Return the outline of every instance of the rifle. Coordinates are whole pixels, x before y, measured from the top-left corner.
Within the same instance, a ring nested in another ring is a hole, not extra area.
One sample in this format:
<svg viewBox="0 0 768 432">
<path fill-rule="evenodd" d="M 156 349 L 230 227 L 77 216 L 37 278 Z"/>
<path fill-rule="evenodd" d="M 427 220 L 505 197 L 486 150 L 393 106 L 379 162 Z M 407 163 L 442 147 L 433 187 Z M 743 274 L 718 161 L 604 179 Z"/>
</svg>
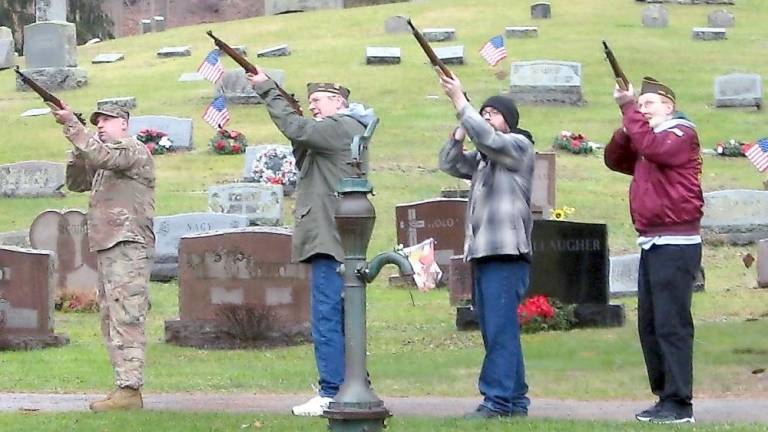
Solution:
<svg viewBox="0 0 768 432">
<path fill-rule="evenodd" d="M 433 66 L 437 67 L 441 70 L 442 74 L 448 77 L 454 78 L 454 76 L 437 56 L 421 32 L 415 27 L 410 18 L 406 18 L 408 26 L 410 27 L 413 35 L 430 61 Z"/>
<path fill-rule="evenodd" d="M 235 50 L 225 42 L 213 35 L 212 31 L 208 30 L 206 34 L 213 39 L 216 46 L 224 52 L 244 69 L 247 73 L 256 74 L 258 73 L 258 69 Z M 303 115 L 301 107 L 297 99 L 293 95 L 286 92 L 280 85 L 276 83 L 277 90 L 288 102 L 297 114 L 301 116 Z"/>
<path fill-rule="evenodd" d="M 604 48 L 604 52 L 607 59 L 613 71 L 614 76 L 616 82 L 620 89 L 624 91 L 628 90 L 629 82 L 626 76 L 621 68 L 618 63 L 612 51 L 608 46 L 604 39 L 602 42 Z"/>
<path fill-rule="evenodd" d="M 46 102 L 53 104 L 60 109 L 64 109 L 64 105 L 62 101 L 46 90 L 29 77 L 23 74 L 20 70 L 18 64 L 14 69 L 16 73 L 24 84 L 31 88 L 35 92 Z M 73 114 L 82 125 L 87 124 L 81 113 L 74 112 Z"/>
</svg>

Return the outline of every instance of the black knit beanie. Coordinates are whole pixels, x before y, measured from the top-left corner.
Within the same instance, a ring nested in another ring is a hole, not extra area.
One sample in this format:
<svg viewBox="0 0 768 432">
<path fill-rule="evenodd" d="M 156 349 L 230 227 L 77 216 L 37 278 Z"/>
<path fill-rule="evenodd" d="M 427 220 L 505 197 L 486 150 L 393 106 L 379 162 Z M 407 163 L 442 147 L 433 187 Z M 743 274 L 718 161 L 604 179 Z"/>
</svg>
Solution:
<svg viewBox="0 0 768 432">
<path fill-rule="evenodd" d="M 511 133 L 521 134 L 527 137 L 532 143 L 533 141 L 532 135 L 526 130 L 518 128 L 519 117 L 519 113 L 515 103 L 511 98 L 504 96 L 497 95 L 489 98 L 484 102 L 480 109 L 480 113 L 487 107 L 491 107 L 500 112 L 510 130 Z"/>
</svg>

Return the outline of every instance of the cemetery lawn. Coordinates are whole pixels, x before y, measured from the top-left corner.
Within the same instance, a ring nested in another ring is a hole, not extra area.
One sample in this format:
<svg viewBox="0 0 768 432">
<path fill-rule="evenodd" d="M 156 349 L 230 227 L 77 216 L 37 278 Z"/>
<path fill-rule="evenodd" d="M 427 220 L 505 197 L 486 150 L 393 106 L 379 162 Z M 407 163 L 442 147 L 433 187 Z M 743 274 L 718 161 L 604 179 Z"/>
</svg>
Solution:
<svg viewBox="0 0 768 432">
<path fill-rule="evenodd" d="M 77 48 L 81 66 L 89 71 L 89 86 L 57 95 L 84 112 L 104 97 L 135 96 L 138 102 L 137 115 L 160 114 L 194 118 L 195 152 L 157 156 L 157 215 L 205 211 L 208 185 L 236 181 L 242 172 L 243 157 L 210 155 L 205 146 L 214 133 L 199 117 L 214 94 L 208 82 L 177 83 L 179 74 L 194 70 L 212 45 L 203 32 L 209 28 L 232 45 L 247 44 L 251 52 L 288 41 L 293 56 L 252 60 L 262 66 L 286 70 L 285 87 L 301 96 L 306 81 L 336 80 L 352 88 L 352 99 L 372 104 L 382 119 L 372 143 L 371 176 L 377 195 L 371 198 L 379 214 L 368 256 L 395 245 L 394 205 L 438 196 L 441 187 L 457 186 L 457 181 L 436 170 L 437 152 L 456 121 L 449 103 L 441 93 L 435 77 L 410 34 L 384 34 L 383 21 L 392 15 L 407 14 L 421 27 L 456 26 L 460 44 L 465 44 L 469 64 L 453 68 L 476 103 L 506 88 L 475 53 L 487 39 L 512 24 L 529 21 L 528 3 L 463 0 L 434 0 L 337 11 L 324 11 L 188 27 Z M 555 59 L 582 62 L 584 96 L 588 103 L 581 107 L 521 107 L 521 126 L 533 131 L 539 152 L 548 150 L 554 137 L 563 129 L 581 132 L 594 141 L 605 143 L 619 123 L 619 113 L 611 97 L 613 81 L 598 42 L 607 38 L 627 74 L 636 85 L 645 74 L 667 82 L 676 92 L 682 108 L 699 126 L 702 148 L 713 148 L 717 142 L 731 138 L 752 141 L 766 134 L 767 111 L 711 109 L 713 77 L 736 70 L 768 74 L 763 55 L 768 34 L 768 1 L 742 0 L 727 8 L 737 16 L 737 25 L 723 42 L 693 42 L 690 28 L 701 25 L 714 7 L 667 5 L 672 17 L 670 28 L 645 30 L 639 25 L 642 6 L 628 0 L 573 0 L 553 4 L 553 20 L 538 21 L 539 39 L 507 41 L 512 60 Z M 456 332 L 446 290 L 414 294 L 416 306 L 412 306 L 407 290 L 388 288 L 383 274 L 369 290 L 369 368 L 376 391 L 384 395 L 474 395 L 483 346 L 478 332 Z M 706 292 L 694 294 L 695 344 L 695 388 L 697 396 L 768 396 L 768 377 L 751 371 L 768 366 L 768 290 L 754 289 L 755 268 L 745 269 L 740 257 L 748 251 L 756 256 L 756 247 L 705 246 Z M 178 284 L 152 284 L 146 386 L 148 392 L 192 391 L 309 393 L 316 376 L 311 346 L 245 351 L 210 351 L 164 345 L 163 321 L 177 317 Z M 591 399 L 650 399 L 635 325 L 636 300 L 624 298 L 628 322 L 624 328 L 534 334 L 523 337 L 531 397 Z M 0 353 L 0 391 L 68 392 L 109 390 L 112 375 L 94 315 L 56 313 L 56 332 L 69 334 L 72 344 L 55 350 Z M 627 208 L 628 177 L 606 170 L 600 154 L 585 156 L 557 154 L 557 205 L 576 208 L 572 220 L 608 223 L 611 255 L 638 252 Z M 12 72 L 0 73 L 0 164 L 29 160 L 63 161 L 67 145 L 51 117 L 19 118 L 19 113 L 42 105 L 33 94 L 15 92 Z M 704 156 L 703 186 L 706 192 L 724 189 L 762 189 L 762 179 L 746 159 Z M 1 199 L 0 232 L 28 228 L 35 216 L 47 208 L 86 208 L 87 196 L 71 193 L 60 199 Z M 0 414 L 0 430 L 40 429 L 47 423 L 103 430 L 103 424 L 120 421 L 120 416 Z M 144 413 L 147 431 L 156 422 L 186 430 L 227 430 L 263 417 Z M 285 142 L 260 106 L 229 106 L 234 121 L 227 127 L 245 132 L 252 144 Z M 364 66 L 365 45 L 400 46 L 404 55 L 401 66 Z M 466 430 L 468 424 L 458 420 L 393 419 L 411 430 Z M 616 424 L 531 422 L 531 430 L 616 430 Z M 162 46 L 191 45 L 193 57 L 160 60 L 153 54 Z M 110 65 L 91 65 L 88 60 L 103 52 L 125 52 L 126 60 Z M 297 429 L 304 420 L 263 416 L 267 423 Z M 286 201 L 285 214 L 289 225 L 292 201 Z"/>
<path fill-rule="evenodd" d="M 110 430 L 113 425 L 130 424 L 130 430 L 136 432 L 173 431 L 196 432 L 243 431 L 282 431 L 319 430 L 327 425 L 327 420 L 316 418 L 302 418 L 283 416 L 242 414 L 145 412 L 137 413 L 104 413 L 94 414 L 86 413 L 40 414 L 35 413 L 13 414 L 0 413 L 0 430 L 7 432 L 76 430 L 80 432 L 101 432 Z M 525 419 L 482 421 L 451 418 L 441 419 L 410 417 L 393 417 L 388 422 L 389 430 L 414 432 L 451 431 L 497 431 L 524 430 L 534 432 L 560 431 L 589 432 L 671 430 L 708 432 L 725 431 L 733 432 L 765 430 L 763 426 L 743 424 L 714 425 L 678 426 L 641 424 L 637 422 L 585 422 Z"/>
</svg>

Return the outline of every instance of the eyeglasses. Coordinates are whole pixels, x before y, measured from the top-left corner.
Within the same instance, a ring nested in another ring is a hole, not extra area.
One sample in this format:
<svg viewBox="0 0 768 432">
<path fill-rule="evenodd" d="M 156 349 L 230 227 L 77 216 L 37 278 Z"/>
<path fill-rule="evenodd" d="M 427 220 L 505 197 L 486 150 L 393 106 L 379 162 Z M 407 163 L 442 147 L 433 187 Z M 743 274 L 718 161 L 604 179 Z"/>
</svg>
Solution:
<svg viewBox="0 0 768 432">
<path fill-rule="evenodd" d="M 482 117 L 489 116 L 487 117 L 497 116 L 501 115 L 501 112 L 493 108 L 487 107 L 489 108 L 484 108 L 480 113 Z"/>
</svg>

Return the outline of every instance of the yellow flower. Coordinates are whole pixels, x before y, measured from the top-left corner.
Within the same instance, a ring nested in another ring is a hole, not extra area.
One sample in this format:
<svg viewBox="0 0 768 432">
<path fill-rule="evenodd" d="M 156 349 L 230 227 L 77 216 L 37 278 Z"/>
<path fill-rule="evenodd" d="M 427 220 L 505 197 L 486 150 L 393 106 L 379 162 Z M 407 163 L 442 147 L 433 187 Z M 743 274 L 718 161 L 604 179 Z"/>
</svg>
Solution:
<svg viewBox="0 0 768 432">
<path fill-rule="evenodd" d="M 552 209 L 551 212 L 552 218 L 556 220 L 563 220 L 565 217 L 565 212 L 561 209 Z"/>
</svg>

